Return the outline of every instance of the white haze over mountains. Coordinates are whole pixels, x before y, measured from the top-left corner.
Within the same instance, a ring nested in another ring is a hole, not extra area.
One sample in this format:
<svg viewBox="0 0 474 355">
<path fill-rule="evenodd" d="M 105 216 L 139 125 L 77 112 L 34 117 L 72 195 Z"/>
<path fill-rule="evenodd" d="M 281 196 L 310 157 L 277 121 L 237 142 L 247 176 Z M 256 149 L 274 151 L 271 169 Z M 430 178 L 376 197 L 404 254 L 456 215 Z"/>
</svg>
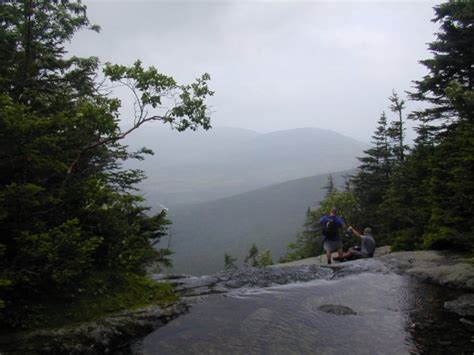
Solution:
<svg viewBox="0 0 474 355">
<path fill-rule="evenodd" d="M 126 138 L 125 143 L 135 150 L 145 146 L 154 150 L 157 154 L 148 157 L 142 162 L 136 162 L 128 166 L 143 169 L 149 177 L 140 187 L 146 194 L 148 202 L 155 206 L 159 204 L 169 207 L 179 205 L 213 200 L 234 195 L 269 185 L 314 175 L 351 169 L 357 166 L 357 156 L 361 156 L 363 151 L 368 145 L 332 131 L 313 128 L 287 130 L 262 134 L 248 130 L 232 128 L 216 128 L 206 132 L 179 132 L 156 126 L 150 126 Z"/>
<path fill-rule="evenodd" d="M 433 40 L 437 25 L 429 21 L 433 16 L 432 8 L 438 1 L 383 2 L 375 1 L 194 1 L 119 1 L 83 0 L 88 7 L 91 22 L 102 26 L 101 34 L 84 30 L 76 36 L 68 48 L 71 54 L 97 56 L 104 61 L 129 65 L 139 58 L 147 65 L 152 65 L 181 82 L 188 82 L 208 71 L 212 78 L 210 85 L 216 93 L 211 101 L 213 125 L 236 127 L 262 132 L 267 132 L 305 127 L 326 128 L 368 143 L 381 112 L 388 109 L 388 98 L 393 88 L 401 94 L 410 89 L 412 80 L 420 79 L 426 71 L 417 61 L 430 57 L 425 44 Z M 130 97 L 120 92 L 124 105 L 122 118 L 124 127 L 129 123 L 133 113 Z"/>
</svg>

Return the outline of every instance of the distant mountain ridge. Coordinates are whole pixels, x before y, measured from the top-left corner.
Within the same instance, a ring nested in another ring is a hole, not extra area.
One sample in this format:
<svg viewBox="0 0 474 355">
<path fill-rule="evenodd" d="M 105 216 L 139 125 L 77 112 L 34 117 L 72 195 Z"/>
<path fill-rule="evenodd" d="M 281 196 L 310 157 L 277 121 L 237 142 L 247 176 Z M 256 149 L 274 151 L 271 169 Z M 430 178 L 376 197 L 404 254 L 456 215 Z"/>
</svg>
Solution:
<svg viewBox="0 0 474 355">
<path fill-rule="evenodd" d="M 239 258 L 238 263 L 242 263 L 243 259 L 252 243 L 256 243 L 257 247 L 270 249 L 275 262 L 279 256 L 283 255 L 289 242 L 293 241 L 298 230 L 302 228 L 308 206 L 316 206 L 322 199 L 326 192 L 323 188 L 326 184 L 328 175 L 324 174 L 290 181 L 266 187 L 234 196 L 208 202 L 173 208 L 169 210 L 169 217 L 173 221 L 171 237 L 171 248 L 173 252 L 174 271 L 188 273 L 196 275 L 212 273 L 222 269 L 224 265 L 224 254 L 229 253 L 233 256 Z M 343 176 L 354 171 L 334 173 L 333 177 L 337 187 L 343 184 Z M 167 244 L 169 239 L 165 238 L 162 243 Z"/>
<path fill-rule="evenodd" d="M 128 166 L 143 169 L 149 178 L 141 186 L 149 203 L 170 206 L 208 201 L 257 189 L 269 185 L 313 175 L 354 168 L 357 164 L 356 156 L 360 156 L 369 145 L 329 130 L 314 128 L 301 128 L 262 134 L 249 130 L 233 128 L 214 128 L 209 131 L 187 132 L 182 133 L 151 125 L 129 136 L 124 142 L 132 148 L 139 148 L 145 146 L 154 150 L 156 154 L 143 162 L 133 163 Z"/>
</svg>

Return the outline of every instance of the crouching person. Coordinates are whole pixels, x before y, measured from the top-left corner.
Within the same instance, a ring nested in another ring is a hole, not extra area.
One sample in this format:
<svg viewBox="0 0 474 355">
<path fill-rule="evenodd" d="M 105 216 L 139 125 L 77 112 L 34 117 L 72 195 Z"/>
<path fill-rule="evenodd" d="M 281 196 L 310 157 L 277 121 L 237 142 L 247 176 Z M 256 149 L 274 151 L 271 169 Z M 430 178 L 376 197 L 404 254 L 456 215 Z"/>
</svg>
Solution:
<svg viewBox="0 0 474 355">
<path fill-rule="evenodd" d="M 362 234 L 360 233 L 351 226 L 347 229 L 355 236 L 361 238 L 361 243 L 360 248 L 358 247 L 350 248 L 347 252 L 343 254 L 342 259 L 348 260 L 355 259 L 365 258 L 369 258 L 373 257 L 375 250 L 375 241 L 372 232 L 371 228 L 365 228 Z"/>
</svg>

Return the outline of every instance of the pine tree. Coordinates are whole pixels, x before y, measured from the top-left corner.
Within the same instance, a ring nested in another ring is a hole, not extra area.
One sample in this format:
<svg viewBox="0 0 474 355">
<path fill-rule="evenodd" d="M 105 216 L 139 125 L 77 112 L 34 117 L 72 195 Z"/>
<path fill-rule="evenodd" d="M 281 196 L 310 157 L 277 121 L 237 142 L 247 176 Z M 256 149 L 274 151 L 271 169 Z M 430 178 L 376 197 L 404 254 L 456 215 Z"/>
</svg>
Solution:
<svg viewBox="0 0 474 355">
<path fill-rule="evenodd" d="M 394 139 L 396 143 L 393 148 L 394 154 L 399 162 L 403 162 L 405 156 L 405 152 L 408 147 L 404 144 L 405 130 L 403 120 L 403 111 L 405 108 L 405 101 L 399 98 L 397 94 L 393 91 L 392 96 L 388 97 L 391 104 L 389 107 L 391 111 L 398 114 L 398 121 L 394 121 L 392 122 L 388 131 L 388 135 L 393 139 Z"/>
<path fill-rule="evenodd" d="M 472 94 L 474 82 L 474 73 L 472 66 L 474 59 L 474 46 L 472 46 L 474 34 L 473 26 L 474 20 L 474 3 L 470 1 L 450 1 L 435 7 L 435 17 L 432 21 L 440 23 L 440 30 L 436 35 L 437 39 L 429 44 L 429 49 L 433 54 L 433 58 L 420 61 L 430 72 L 420 80 L 414 82 L 416 91 L 409 93 L 410 99 L 430 103 L 429 107 L 413 113 L 412 117 L 425 124 L 425 128 L 432 132 L 442 133 L 460 118 L 472 122 L 473 116 Z M 457 98 L 455 101 L 446 94 L 450 91 L 458 91 Z"/>
<path fill-rule="evenodd" d="M 131 158 L 141 159 L 151 151 L 128 152 L 119 140 L 148 121 L 162 121 L 180 130 L 210 127 L 205 101 L 212 93 L 207 89 L 208 74 L 189 85 L 178 85 L 173 78 L 160 73 L 153 67 L 145 69 L 138 60 L 132 67 L 105 65 L 104 75 L 111 82 L 127 82 L 134 88 L 140 110 L 133 127 L 123 132 L 119 126 L 119 100 L 100 94 L 94 78 L 99 70 L 98 58 L 66 58 L 65 45 L 79 29 L 91 27 L 85 13 L 86 8 L 78 2 L 24 0 L 0 3 L 0 41 L 2 48 L 0 59 L 0 298 L 4 301 L 0 321 L 18 325 L 25 324 L 41 310 L 41 302 L 61 296 L 61 302 L 71 302 L 88 278 L 99 273 L 112 272 L 118 278 L 122 275 L 143 275 L 149 265 L 169 262 L 169 252 L 152 248 L 166 232 L 169 223 L 164 212 L 151 216 L 142 196 L 134 194 L 136 184 L 144 179 L 143 171 L 122 169 L 122 161 Z M 171 93 L 177 96 L 165 115 L 145 115 L 163 107 L 162 101 Z"/>
<path fill-rule="evenodd" d="M 352 184 L 353 176 L 347 173 L 342 176 L 344 180 L 344 191 L 347 192 L 352 192 L 353 187 Z"/>
<path fill-rule="evenodd" d="M 234 263 L 238 260 L 237 259 L 236 257 L 233 257 L 229 254 L 225 253 L 224 258 L 224 266 L 225 270 L 232 270 L 237 268 L 236 264 Z"/>
<path fill-rule="evenodd" d="M 386 116 L 383 111 L 378 121 L 378 125 L 372 137 L 373 147 L 365 151 L 363 157 L 358 158 L 361 163 L 355 176 L 352 181 L 354 188 L 354 192 L 358 199 L 362 210 L 362 214 L 361 218 L 366 220 L 364 223 L 379 226 L 384 221 L 376 213 L 386 193 L 393 170 L 394 159 L 393 150 L 389 138 L 389 129 Z M 389 233 L 386 229 L 383 233 Z"/>
<path fill-rule="evenodd" d="M 259 253 L 259 251 L 255 243 L 253 243 L 249 250 L 248 254 L 245 258 L 244 263 L 247 264 L 249 260 L 251 262 L 250 266 L 254 267 L 258 266 L 257 258 Z"/>
<path fill-rule="evenodd" d="M 427 247 L 457 247 L 474 249 L 474 233 L 470 222 L 473 218 L 473 193 L 474 169 L 472 156 L 474 150 L 473 131 L 473 121 L 474 95 L 473 91 L 474 73 L 472 66 L 474 59 L 474 3 L 451 1 L 435 7 L 435 17 L 433 21 L 440 23 L 440 31 L 436 34 L 437 39 L 428 46 L 434 57 L 420 62 L 430 71 L 420 80 L 415 82 L 415 91 L 409 94 L 411 99 L 428 103 L 423 110 L 415 111 L 410 117 L 420 122 L 416 144 L 407 162 L 392 181 L 385 207 L 391 207 L 391 212 L 387 214 L 399 231 L 395 241 L 398 248 Z"/>
<path fill-rule="evenodd" d="M 260 267 L 264 267 L 268 266 L 273 265 L 273 261 L 270 250 L 268 249 L 264 249 L 264 250 L 258 253 L 257 262 L 257 266 Z"/>
<path fill-rule="evenodd" d="M 327 183 L 322 189 L 326 190 L 326 197 L 328 196 L 337 190 L 335 186 L 334 181 L 332 174 L 329 174 L 327 179 Z"/>
<path fill-rule="evenodd" d="M 91 29 L 98 32 L 99 27 L 91 25 L 86 15 L 86 6 L 77 1 L 50 1 L 24 0 L 12 2 L 3 2 L 0 7 L 0 16 L 2 20 L 0 28 L 0 36 L 2 48 L 2 54 L 0 58 L 0 91 L 8 94 L 16 102 L 27 105 L 38 113 L 44 114 L 64 110 L 65 106 L 70 107 L 72 102 L 81 98 L 92 95 L 95 85 L 91 79 L 97 68 L 97 58 L 65 58 L 65 43 L 70 40 L 76 32 L 82 29 Z"/>
</svg>

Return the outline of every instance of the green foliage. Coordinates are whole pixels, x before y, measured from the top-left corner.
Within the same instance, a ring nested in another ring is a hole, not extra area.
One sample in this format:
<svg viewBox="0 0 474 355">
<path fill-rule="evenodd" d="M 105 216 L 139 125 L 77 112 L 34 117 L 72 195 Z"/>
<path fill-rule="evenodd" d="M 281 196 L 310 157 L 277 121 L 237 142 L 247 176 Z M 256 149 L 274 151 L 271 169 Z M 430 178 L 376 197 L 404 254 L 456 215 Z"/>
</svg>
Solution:
<svg viewBox="0 0 474 355">
<path fill-rule="evenodd" d="M 428 45 L 434 57 L 420 62 L 428 68 L 428 74 L 415 83 L 415 91 L 409 94 L 411 99 L 428 103 L 423 110 L 413 112 L 409 117 L 418 121 L 416 144 L 408 155 L 402 157 L 396 150 L 392 150 L 396 160 L 387 179 L 378 180 L 377 169 L 381 164 L 372 165 L 376 150 L 368 151 L 354 183 L 357 196 L 365 211 L 368 205 L 373 212 L 373 217 L 384 241 L 390 242 L 395 250 L 426 248 L 442 249 L 447 248 L 474 251 L 474 230 L 471 224 L 474 214 L 474 157 L 474 101 L 472 64 L 474 60 L 474 33 L 471 28 L 474 21 L 474 3 L 451 1 L 435 7 L 435 22 L 439 22 L 440 30 L 436 35 L 436 40 Z M 403 102 L 393 95 L 391 110 L 399 113 L 400 121 Z M 395 128 L 386 135 L 394 139 L 400 130 Z M 403 148 L 401 138 L 398 146 Z M 371 197 L 378 196 L 378 200 Z"/>
<path fill-rule="evenodd" d="M 225 270 L 232 270 L 237 268 L 236 264 L 235 263 L 237 260 L 237 258 L 225 253 L 224 258 L 224 264 Z"/>
<path fill-rule="evenodd" d="M 319 208 L 311 213 L 313 224 L 318 223 L 320 218 L 324 215 L 329 213 L 330 209 L 333 207 L 337 207 L 338 211 L 338 215 L 348 224 L 358 224 L 358 216 L 360 215 L 359 208 L 359 203 L 356 197 L 353 193 L 349 192 L 344 192 L 336 191 L 331 194 L 321 202 Z"/>
<path fill-rule="evenodd" d="M 427 249 L 444 249 L 447 247 L 452 247 L 458 235 L 454 229 L 447 227 L 442 226 L 438 228 L 432 232 L 426 232 L 423 237 L 424 244 L 422 245 Z"/>
<path fill-rule="evenodd" d="M 334 192 L 338 191 L 337 190 L 335 186 L 334 181 L 332 174 L 329 174 L 328 177 L 327 184 L 322 188 L 326 190 L 326 197 L 333 193 Z"/>
<path fill-rule="evenodd" d="M 2 295 L 3 294 L 2 289 L 11 285 L 11 281 L 7 279 L 3 278 L 0 278 L 0 295 Z M 2 259 L 4 257 L 5 247 L 3 244 L 0 244 L 0 259 Z M 5 307 L 5 303 L 3 299 L 0 298 L 0 309 L 4 308 Z"/>
<path fill-rule="evenodd" d="M 25 270 L 21 277 L 31 285 L 36 285 L 45 289 L 54 285 L 61 285 L 74 282 L 91 268 L 93 261 L 93 255 L 102 241 L 102 238 L 95 236 L 92 237 L 82 233 L 78 219 L 69 220 L 62 224 L 43 233 L 33 234 L 25 234 L 16 240 L 19 254 L 16 259 L 26 262 L 22 265 L 15 265 Z"/>
<path fill-rule="evenodd" d="M 403 117 L 403 111 L 405 108 L 405 101 L 400 98 L 394 90 L 392 94 L 389 98 L 391 104 L 389 107 L 391 111 L 398 114 L 398 120 L 392 122 L 387 133 L 392 139 L 396 142 L 393 147 L 393 152 L 398 161 L 401 162 L 405 159 L 405 151 L 409 148 L 404 144 L 405 132 Z"/>
<path fill-rule="evenodd" d="M 308 231 L 297 233 L 295 242 L 289 243 L 287 247 L 287 251 L 285 255 L 280 258 L 279 262 L 288 262 L 308 258 L 313 256 L 318 255 L 322 252 L 322 239 L 320 233 L 309 233 Z"/>
<path fill-rule="evenodd" d="M 360 210 L 359 203 L 354 193 L 347 191 L 341 192 L 337 191 L 327 195 L 320 203 L 319 208 L 312 210 L 308 210 L 303 232 L 297 234 L 295 242 L 288 244 L 286 253 L 279 261 L 286 262 L 317 256 L 323 252 L 322 243 L 322 231 L 319 222 L 321 217 L 329 213 L 332 207 L 337 207 L 339 216 L 348 224 L 352 224 L 356 225 L 360 224 Z M 351 238 L 350 240 L 345 239 L 344 243 L 346 247 L 355 244 L 355 240 Z"/>
<path fill-rule="evenodd" d="M 249 254 L 248 254 L 243 262 L 247 265 L 250 260 L 250 266 L 255 267 L 263 267 L 268 266 L 273 264 L 273 262 L 270 250 L 266 249 L 261 251 L 260 252 L 254 242 L 249 250 Z M 234 261 L 236 260 L 231 260 Z"/>
<path fill-rule="evenodd" d="M 92 319 L 102 315 L 118 311 L 118 310 L 142 307 L 151 304 L 158 304 L 162 305 L 176 300 L 177 297 L 172 288 L 172 286 L 166 283 L 158 283 L 146 277 L 140 276 L 132 273 L 118 274 L 111 272 L 99 272 L 84 280 L 80 285 L 80 293 L 72 307 L 66 306 L 66 313 L 70 313 L 71 317 L 68 321 Z"/>
<path fill-rule="evenodd" d="M 390 104 L 389 109 L 398 115 L 398 119 L 389 123 L 383 111 L 373 136 L 373 147 L 365 151 L 363 157 L 358 158 L 361 164 L 356 175 L 352 181 L 355 193 L 361 207 L 359 218 L 360 225 L 369 225 L 377 231 L 378 240 L 386 243 L 391 237 L 393 218 L 386 218 L 388 213 L 391 217 L 393 212 L 394 200 L 387 204 L 387 196 L 390 192 L 397 177 L 401 175 L 400 171 L 405 163 L 408 147 L 404 144 L 405 134 L 403 111 L 405 107 L 405 101 L 394 92 L 389 98 Z"/>
<path fill-rule="evenodd" d="M 46 327 L 57 327 L 78 322 L 89 321 L 125 309 L 130 309 L 142 307 L 152 304 L 163 305 L 174 301 L 178 298 L 171 285 L 167 283 L 159 283 L 142 276 L 129 273 L 120 274 L 112 271 L 96 271 L 73 286 L 69 291 L 75 293 L 72 298 L 66 294 L 52 294 L 40 296 L 35 303 L 29 304 L 27 308 L 28 312 L 16 313 L 9 315 L 9 323 L 16 325 L 24 329 L 33 329 L 39 326 Z"/>
<path fill-rule="evenodd" d="M 209 73 L 204 74 L 193 83 L 188 85 L 178 85 L 172 77 L 160 74 L 154 66 L 147 69 L 143 68 L 141 61 L 137 60 L 130 68 L 122 65 L 113 65 L 109 63 L 105 64 L 104 72 L 105 76 L 109 78 L 112 83 L 119 83 L 129 88 L 137 99 L 135 103 L 138 108 L 135 119 L 135 126 L 138 126 L 145 122 L 158 120 L 171 125 L 179 131 L 183 131 L 187 129 L 195 130 L 199 127 L 206 129 L 210 128 L 210 120 L 205 102 L 206 97 L 214 95 L 208 87 L 207 83 L 210 79 Z M 159 110 L 157 115 L 147 116 L 148 109 L 161 109 L 165 103 L 165 100 L 170 101 L 172 108 Z"/>
<path fill-rule="evenodd" d="M 95 69 L 95 58 L 64 58 L 65 51 L 64 44 L 71 39 L 75 32 L 85 27 L 97 31 L 99 27 L 90 25 L 85 13 L 86 7 L 77 1 L 63 1 L 59 4 L 54 1 L 24 1 L 2 2 L 0 6 L 0 40 L 2 44 L 2 56 L 0 56 L 0 92 L 9 94 L 15 102 L 24 104 L 38 112 L 62 110 L 66 107 L 71 107 L 72 102 L 85 94 L 89 95 L 94 88 L 92 81 L 88 79 Z"/>
<path fill-rule="evenodd" d="M 254 267 L 258 266 L 257 258 L 259 253 L 259 251 L 255 243 L 253 243 L 249 250 L 248 255 L 245 257 L 244 262 L 247 265 L 248 262 L 251 261 L 250 266 Z"/>
<path fill-rule="evenodd" d="M 394 168 L 394 154 L 390 134 L 390 128 L 385 113 L 382 113 L 378 122 L 378 126 L 375 131 L 373 137 L 373 147 L 365 151 L 365 156 L 358 158 L 361 163 L 357 174 L 351 181 L 354 193 L 359 203 L 360 207 L 359 222 L 365 225 L 371 225 L 381 231 L 382 229 L 378 222 L 377 213 L 378 208 L 382 202 L 389 185 Z"/>
<path fill-rule="evenodd" d="M 417 233 L 415 229 L 406 229 L 404 230 L 395 232 L 391 235 L 389 240 L 382 240 L 382 245 L 389 241 L 391 244 L 391 251 L 404 251 L 420 249 L 423 245 L 420 245 L 420 240 Z"/>
<path fill-rule="evenodd" d="M 273 265 L 273 261 L 270 250 L 268 249 L 266 249 L 258 253 L 257 260 L 257 266 L 260 267 L 264 267 L 268 266 Z"/>
<path fill-rule="evenodd" d="M 420 80 L 415 82 L 416 91 L 410 94 L 410 99 L 430 103 L 429 107 L 413 113 L 414 118 L 427 124 L 427 128 L 432 132 L 437 132 L 441 133 L 459 118 L 468 118 L 472 121 L 473 113 L 472 108 L 473 73 L 471 69 L 474 58 L 474 49 L 471 44 L 474 36 L 471 25 L 474 21 L 474 3 L 470 1 L 450 1 L 434 7 L 435 17 L 433 21 L 440 23 L 440 30 L 436 35 L 436 40 L 429 44 L 429 48 L 434 57 L 420 61 L 430 71 Z M 456 100 L 452 100 L 453 91 L 456 92 Z M 452 82 L 456 83 L 454 87 Z"/>
<path fill-rule="evenodd" d="M 149 265 L 169 265 L 170 250 L 158 250 L 153 247 L 166 233 L 168 222 L 165 211 L 151 217 L 143 198 L 132 193 L 145 176 L 141 170 L 124 170 L 121 165 L 127 158 L 140 159 L 151 151 L 144 149 L 129 153 L 119 141 L 146 122 L 158 120 L 180 130 L 211 127 L 205 99 L 213 93 L 206 87 L 210 76 L 206 74 L 189 85 L 178 85 L 173 78 L 161 74 L 153 67 L 145 69 L 138 60 L 132 67 L 106 65 L 104 71 L 106 79 L 128 85 L 137 98 L 138 114 L 132 127 L 124 132 L 119 127 L 120 100 L 100 94 L 99 85 L 94 80 L 98 73 L 100 64 L 97 58 L 66 58 L 64 47 L 76 31 L 83 28 L 98 29 L 89 23 L 81 2 L 32 0 L 0 3 L 0 41 L 2 48 L 0 63 L 0 292 L 1 323 L 7 326 L 23 326 L 37 301 L 43 298 L 52 298 L 64 303 L 72 302 L 80 296 L 78 284 L 87 289 L 87 280 L 92 280 L 97 273 L 127 274 L 138 283 Z M 150 108 L 164 113 L 147 117 Z M 171 98 L 172 102 L 161 102 L 164 97 Z"/>
</svg>

